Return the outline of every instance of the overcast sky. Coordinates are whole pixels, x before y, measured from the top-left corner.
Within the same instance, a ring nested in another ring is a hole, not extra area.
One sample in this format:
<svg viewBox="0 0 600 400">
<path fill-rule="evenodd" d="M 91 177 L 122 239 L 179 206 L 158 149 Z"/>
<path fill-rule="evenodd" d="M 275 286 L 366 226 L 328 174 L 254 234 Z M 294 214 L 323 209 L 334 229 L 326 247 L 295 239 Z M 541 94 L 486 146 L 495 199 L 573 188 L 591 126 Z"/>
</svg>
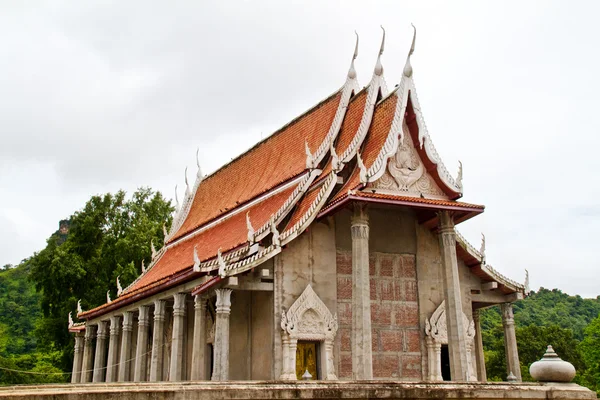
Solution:
<svg viewBox="0 0 600 400">
<path fill-rule="evenodd" d="M 382 60 L 389 88 L 399 82 L 412 34 L 411 22 L 417 26 L 418 36 L 412 64 L 423 113 L 434 142 L 448 169 L 456 174 L 458 159 L 464 163 L 464 201 L 486 204 L 486 213 L 458 227 L 477 248 L 483 231 L 487 237 L 487 261 L 504 274 L 522 283 L 526 268 L 530 271 L 532 288 L 547 287 L 586 297 L 598 296 L 600 207 L 598 94 L 600 90 L 598 2 L 479 2 L 347 2 L 180 1 L 176 2 L 127 1 L 3 2 L 0 8 L 0 265 L 15 264 L 45 247 L 45 239 L 58 228 L 58 222 L 80 208 L 91 195 L 147 185 L 172 197 L 177 182 L 182 195 L 184 167 L 190 166 L 190 179 L 195 175 L 195 150 L 198 146 L 204 173 L 213 171 L 343 85 L 354 45 L 354 29 L 361 35 L 357 68 L 360 86 L 368 84 L 375 62 L 383 24 L 388 35 Z"/>
</svg>

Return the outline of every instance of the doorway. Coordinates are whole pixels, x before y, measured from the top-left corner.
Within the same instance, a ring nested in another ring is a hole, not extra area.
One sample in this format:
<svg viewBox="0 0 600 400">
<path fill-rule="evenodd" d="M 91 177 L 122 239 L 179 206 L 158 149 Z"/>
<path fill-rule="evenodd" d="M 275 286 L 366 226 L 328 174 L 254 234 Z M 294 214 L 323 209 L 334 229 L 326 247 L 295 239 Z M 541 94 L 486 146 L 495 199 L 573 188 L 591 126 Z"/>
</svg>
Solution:
<svg viewBox="0 0 600 400">
<path fill-rule="evenodd" d="M 441 367 L 442 377 L 444 381 L 450 381 L 451 379 L 450 365 L 449 356 L 449 352 L 448 345 L 442 345 L 441 348 Z"/>
<path fill-rule="evenodd" d="M 311 376 L 310 380 L 315 380 L 319 379 L 319 373 L 318 369 L 319 361 L 319 342 L 315 341 L 298 341 L 296 353 L 296 376 L 298 380 L 303 380 L 303 376 L 307 370 Z"/>
</svg>

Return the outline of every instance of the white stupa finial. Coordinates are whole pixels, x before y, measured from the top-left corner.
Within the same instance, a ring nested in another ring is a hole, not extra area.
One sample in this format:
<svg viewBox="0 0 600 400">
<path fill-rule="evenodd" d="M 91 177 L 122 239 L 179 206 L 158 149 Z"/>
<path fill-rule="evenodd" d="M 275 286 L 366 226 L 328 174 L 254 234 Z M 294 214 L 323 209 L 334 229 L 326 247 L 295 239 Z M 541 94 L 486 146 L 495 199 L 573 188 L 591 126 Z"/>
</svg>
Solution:
<svg viewBox="0 0 600 400">
<path fill-rule="evenodd" d="M 272 234 L 272 244 L 277 247 L 281 246 L 280 237 L 279 231 L 277 229 L 274 216 L 271 216 L 270 221 L 270 230 Z"/>
<path fill-rule="evenodd" d="M 197 179 L 202 179 L 202 173 L 199 160 L 199 148 L 197 148 L 196 156 L 197 172 Z"/>
<path fill-rule="evenodd" d="M 482 258 L 482 262 L 485 262 L 485 258 L 486 242 L 485 234 L 481 233 L 481 237 L 482 237 L 481 241 L 480 252 Z"/>
<path fill-rule="evenodd" d="M 416 34 L 416 28 L 412 23 L 411 25 L 414 31 L 412 43 L 407 58 L 404 68 L 403 73 L 405 76 L 410 78 L 412 76 L 413 72 L 412 66 L 410 60 L 411 56 L 414 52 L 415 48 Z"/>
<path fill-rule="evenodd" d="M 150 248 L 151 246 L 151 256 L 153 260 L 156 257 L 157 253 L 156 249 L 153 243 L 153 239 L 151 239 Z"/>
<path fill-rule="evenodd" d="M 119 278 L 121 276 L 117 276 L 116 280 L 117 292 L 117 297 L 118 297 L 122 294 L 123 290 L 122 286 L 121 286 Z"/>
<path fill-rule="evenodd" d="M 144 272 L 145 274 L 146 270 L 145 264 L 143 258 L 141 262 L 141 268 L 143 274 Z"/>
<path fill-rule="evenodd" d="M 197 252 L 197 245 L 194 246 L 193 255 L 193 260 L 194 262 L 193 267 L 193 271 L 196 272 L 200 272 L 200 268 L 201 262 Z"/>
<path fill-rule="evenodd" d="M 222 279 L 226 277 L 226 268 L 227 266 L 224 259 L 223 258 L 221 253 L 221 249 L 219 247 L 217 256 L 219 268 L 218 270 L 218 274 Z"/>
<path fill-rule="evenodd" d="M 368 171 L 364 164 L 364 163 L 360 154 L 360 152 L 357 152 L 357 164 L 359 168 L 360 175 L 360 179 L 361 183 L 365 184 L 368 183 Z"/>
<path fill-rule="evenodd" d="M 68 326 L 69 328 L 73 326 L 74 324 L 74 322 L 72 318 L 72 312 L 70 311 L 68 315 Z"/>
<path fill-rule="evenodd" d="M 188 167 L 186 166 L 184 174 L 185 176 L 185 181 L 186 187 L 185 196 L 186 198 L 189 197 L 191 192 L 190 193 L 189 181 L 188 183 L 187 173 Z"/>
<path fill-rule="evenodd" d="M 306 162 L 306 169 L 315 169 L 314 160 L 315 162 L 314 157 L 312 153 L 308 144 L 308 140 L 306 138 L 305 140 L 305 144 Z"/>
<path fill-rule="evenodd" d="M 385 42 L 385 30 L 382 25 L 381 28 L 383 32 L 382 40 L 376 64 L 375 69 L 374 71 L 375 75 L 380 76 L 383 74 L 383 67 L 381 63 L 381 55 L 383 54 Z"/>
<path fill-rule="evenodd" d="M 458 161 L 459 165 L 456 181 L 456 185 L 462 190 L 462 186 L 463 186 L 462 182 L 463 176 L 463 166 L 461 161 L 460 160 Z"/>
<path fill-rule="evenodd" d="M 106 298 L 107 302 L 108 303 L 112 302 L 110 295 L 110 290 L 107 290 L 106 294 Z"/>
<path fill-rule="evenodd" d="M 254 237 L 255 231 L 251 223 L 250 218 L 249 212 L 248 211 L 246 215 L 247 233 L 247 238 L 248 242 L 253 243 L 254 241 Z"/>
<path fill-rule="evenodd" d="M 83 312 L 81 304 L 81 299 L 79 299 L 77 303 L 77 315 L 78 315 Z"/>
<path fill-rule="evenodd" d="M 357 75 L 354 64 L 354 60 L 358 57 L 358 52 L 359 36 L 358 34 L 355 30 L 356 40 L 354 53 L 353 55 L 350 68 L 348 72 L 348 78 L 350 79 L 354 79 L 358 76 Z"/>
</svg>

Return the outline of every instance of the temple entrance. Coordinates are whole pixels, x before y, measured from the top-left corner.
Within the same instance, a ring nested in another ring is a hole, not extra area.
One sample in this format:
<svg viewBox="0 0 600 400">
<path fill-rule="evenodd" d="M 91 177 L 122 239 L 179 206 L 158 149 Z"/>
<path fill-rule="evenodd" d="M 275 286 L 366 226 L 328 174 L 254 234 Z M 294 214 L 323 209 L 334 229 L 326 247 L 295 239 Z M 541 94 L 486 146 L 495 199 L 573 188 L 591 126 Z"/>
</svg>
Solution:
<svg viewBox="0 0 600 400">
<path fill-rule="evenodd" d="M 442 345 L 441 348 L 441 369 L 442 377 L 444 381 L 450 381 L 451 379 L 450 365 L 449 356 L 449 352 L 448 345 Z"/>
<path fill-rule="evenodd" d="M 307 370 L 312 376 L 311 380 L 318 380 L 318 370 L 317 370 L 319 350 L 319 342 L 315 341 L 298 341 L 296 353 L 296 376 L 298 380 L 303 380 L 303 376 Z"/>
</svg>

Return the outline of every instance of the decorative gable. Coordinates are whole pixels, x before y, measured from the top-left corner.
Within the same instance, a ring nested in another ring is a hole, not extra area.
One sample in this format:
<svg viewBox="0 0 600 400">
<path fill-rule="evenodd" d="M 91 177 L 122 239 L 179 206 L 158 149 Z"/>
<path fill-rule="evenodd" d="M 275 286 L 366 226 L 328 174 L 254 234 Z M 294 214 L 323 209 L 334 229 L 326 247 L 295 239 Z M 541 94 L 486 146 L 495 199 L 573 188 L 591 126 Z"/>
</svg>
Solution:
<svg viewBox="0 0 600 400">
<path fill-rule="evenodd" d="M 448 199 L 448 196 L 442 191 L 428 172 L 418 154 L 407 126 L 404 122 L 402 126 L 403 132 L 400 136 L 395 154 L 389 158 L 384 172 L 379 179 L 374 182 L 368 184 L 367 189 L 373 189 L 377 192 L 389 194 L 395 194 L 404 196 L 411 195 L 418 197 Z"/>
</svg>

